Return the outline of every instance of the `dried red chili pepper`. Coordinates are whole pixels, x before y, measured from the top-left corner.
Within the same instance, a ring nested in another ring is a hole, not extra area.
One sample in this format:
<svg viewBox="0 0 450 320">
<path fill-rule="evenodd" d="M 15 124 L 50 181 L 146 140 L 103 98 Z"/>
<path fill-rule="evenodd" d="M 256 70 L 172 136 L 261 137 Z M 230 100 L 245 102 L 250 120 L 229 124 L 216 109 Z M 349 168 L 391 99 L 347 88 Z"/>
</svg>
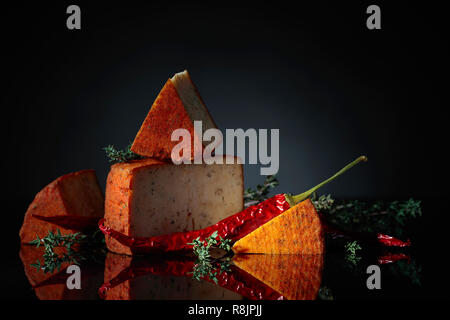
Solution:
<svg viewBox="0 0 450 320">
<path fill-rule="evenodd" d="M 198 230 L 185 232 L 181 232 L 158 236 L 148 237 L 130 237 L 109 228 L 104 225 L 104 219 L 99 221 L 99 228 L 105 234 L 110 236 L 118 241 L 122 244 L 131 248 L 134 253 L 147 253 L 168 252 L 192 250 L 191 242 L 198 237 L 202 240 L 210 236 L 213 232 L 218 231 L 218 236 L 229 239 L 234 242 L 243 237 L 265 223 L 290 208 L 289 203 L 287 202 L 284 194 L 279 194 L 256 205 L 249 207 L 238 213 L 222 220 L 214 225 Z"/>
<path fill-rule="evenodd" d="M 259 227 L 282 213 L 298 203 L 306 199 L 318 189 L 336 178 L 355 165 L 362 161 L 367 161 L 366 156 L 361 156 L 349 164 L 329 178 L 316 186 L 301 194 L 293 196 L 288 194 L 279 194 L 256 205 L 249 207 L 242 211 L 224 219 L 212 226 L 199 230 L 175 233 L 166 235 L 149 237 L 130 237 L 105 226 L 105 220 L 101 219 L 98 224 L 100 229 L 103 233 L 112 237 L 122 244 L 129 247 L 135 253 L 145 253 L 168 252 L 192 250 L 192 246 L 188 244 L 197 238 L 203 240 L 216 231 L 220 237 L 229 239 L 233 242 L 245 236 Z"/>
<path fill-rule="evenodd" d="M 406 242 L 388 235 L 383 234 L 379 233 L 374 234 L 372 233 L 367 233 L 347 231 L 340 230 L 331 225 L 326 222 L 323 216 L 321 216 L 322 225 L 324 226 L 324 231 L 334 239 L 339 238 L 355 239 L 371 244 L 380 245 L 388 247 L 404 247 L 411 246 L 411 241 L 408 239 Z"/>
<path fill-rule="evenodd" d="M 377 239 L 379 243 L 385 246 L 405 247 L 411 245 L 411 241 L 409 239 L 405 242 L 388 235 L 387 235 L 379 233 L 377 235 Z"/>
<path fill-rule="evenodd" d="M 192 272 L 194 268 L 195 261 L 187 259 L 167 260 L 155 259 L 150 261 L 144 260 L 133 261 L 132 265 L 121 271 L 116 277 L 105 283 L 99 288 L 98 293 L 101 299 L 105 299 L 109 290 L 126 281 L 131 280 L 146 275 L 156 275 L 184 277 L 192 277 Z M 282 295 L 244 271 L 231 264 L 229 271 L 220 271 L 219 265 L 216 270 L 212 270 L 216 273 L 217 285 L 224 288 L 237 293 L 250 300 L 281 300 L 285 299 Z M 210 278 L 205 278 L 206 281 L 213 282 Z"/>
</svg>

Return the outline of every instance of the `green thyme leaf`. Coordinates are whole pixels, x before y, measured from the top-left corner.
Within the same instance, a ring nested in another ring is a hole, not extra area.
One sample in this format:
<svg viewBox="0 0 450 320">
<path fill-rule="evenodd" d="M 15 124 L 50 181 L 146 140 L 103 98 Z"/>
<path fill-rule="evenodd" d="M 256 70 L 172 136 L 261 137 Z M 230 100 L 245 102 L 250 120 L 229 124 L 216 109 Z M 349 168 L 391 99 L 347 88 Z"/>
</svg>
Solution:
<svg viewBox="0 0 450 320">
<path fill-rule="evenodd" d="M 251 205 L 253 205 L 263 201 L 267 199 L 269 194 L 271 190 L 272 189 L 279 185 L 279 183 L 275 175 L 269 175 L 264 182 L 263 185 L 257 185 L 256 190 L 255 190 L 251 188 L 247 188 L 244 193 L 244 199 L 246 208 L 247 207 Z"/>
<path fill-rule="evenodd" d="M 131 147 L 132 143 L 130 143 L 125 150 L 117 150 L 113 145 L 109 145 L 103 148 L 104 152 L 105 151 L 110 163 L 119 162 L 127 162 L 133 160 L 141 159 L 143 158 L 139 155 L 131 151 Z"/>
<path fill-rule="evenodd" d="M 354 265 L 356 265 L 361 259 L 362 258 L 357 255 L 357 251 L 361 250 L 362 249 L 358 242 L 356 241 L 350 241 L 352 242 L 348 242 L 345 246 L 346 254 L 346 260 L 350 263 Z"/>
</svg>

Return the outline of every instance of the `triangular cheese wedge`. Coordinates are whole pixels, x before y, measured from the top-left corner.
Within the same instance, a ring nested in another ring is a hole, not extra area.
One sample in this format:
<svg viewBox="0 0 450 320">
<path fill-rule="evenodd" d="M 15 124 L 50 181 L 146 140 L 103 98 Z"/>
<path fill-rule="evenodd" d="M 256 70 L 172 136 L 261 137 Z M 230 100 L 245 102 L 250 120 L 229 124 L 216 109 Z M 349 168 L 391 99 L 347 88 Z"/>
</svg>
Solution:
<svg viewBox="0 0 450 320">
<path fill-rule="evenodd" d="M 104 198 L 96 177 L 94 170 L 83 170 L 73 173 L 67 174 L 58 178 L 48 185 L 38 193 L 33 201 L 29 206 L 24 218 L 24 221 L 19 233 L 22 243 L 28 243 L 33 240 L 38 236 L 41 238 L 47 235 L 49 231 L 55 232 L 58 228 L 62 234 L 72 233 L 79 230 L 80 223 L 72 223 L 73 228 L 70 227 L 71 223 L 64 223 L 64 217 L 68 217 L 67 222 L 74 220 L 79 217 L 83 222 L 89 218 L 95 218 L 100 219 L 104 213 Z"/>
<path fill-rule="evenodd" d="M 254 254 L 250 255 L 236 255 L 233 260 L 235 265 L 270 287 L 289 300 L 312 300 L 316 298 L 321 285 L 323 262 L 323 255 L 271 255 Z"/>
<path fill-rule="evenodd" d="M 296 205 L 263 225 L 246 236 L 237 241 L 232 248 L 235 253 L 255 253 L 278 254 L 322 254 L 324 251 L 324 242 L 322 226 L 320 219 L 311 201 L 308 199 Z"/>
<path fill-rule="evenodd" d="M 172 133 L 177 129 L 185 129 L 191 134 L 191 154 L 186 155 L 182 154 L 176 156 L 174 160 L 189 159 L 194 159 L 194 144 L 198 145 L 197 151 L 202 152 L 204 144 L 209 144 L 209 141 L 204 143 L 201 138 L 204 132 L 211 128 L 216 128 L 215 124 L 187 71 L 183 71 L 174 75 L 165 85 L 154 102 L 135 139 L 131 147 L 132 151 L 142 156 L 156 158 L 162 160 L 169 160 L 174 146 L 180 143 L 180 141 L 171 141 Z M 202 121 L 202 127 L 198 132 L 194 130 L 194 121 Z M 219 142 L 214 141 L 216 146 Z"/>
</svg>

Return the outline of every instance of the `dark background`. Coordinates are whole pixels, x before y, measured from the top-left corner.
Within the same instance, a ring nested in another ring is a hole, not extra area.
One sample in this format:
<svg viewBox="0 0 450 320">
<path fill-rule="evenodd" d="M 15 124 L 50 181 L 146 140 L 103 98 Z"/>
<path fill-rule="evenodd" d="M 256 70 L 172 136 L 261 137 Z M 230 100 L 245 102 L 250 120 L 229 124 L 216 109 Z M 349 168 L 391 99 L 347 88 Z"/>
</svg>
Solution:
<svg viewBox="0 0 450 320">
<path fill-rule="evenodd" d="M 2 6 L 2 72 L 5 81 L 1 96 L 4 144 L 2 153 L 4 185 L 9 192 L 3 194 L 5 226 L 14 244 L 25 211 L 37 192 L 60 175 L 90 167 L 96 170 L 100 183 L 104 187 L 109 165 L 102 148 L 110 143 L 122 148 L 132 141 L 158 92 L 173 73 L 188 69 L 219 128 L 280 128 L 280 163 L 278 192 L 299 193 L 316 184 L 361 154 L 368 155 L 369 162 L 355 168 L 322 191 L 339 198 L 409 198 L 428 199 L 429 203 L 445 201 L 447 194 L 446 117 L 448 82 L 447 64 L 448 54 L 444 10 L 439 4 L 413 4 L 409 1 L 336 3 L 320 2 L 273 3 L 193 2 L 94 2 L 42 1 L 32 4 Z M 71 4 L 79 4 L 82 12 L 82 29 L 74 32 L 66 28 L 66 7 Z M 366 7 L 371 4 L 381 5 L 382 30 L 366 29 Z M 424 232 L 434 235 L 436 226 L 448 221 L 446 212 L 430 210 L 425 213 L 432 222 L 424 223 Z M 258 165 L 245 165 L 245 184 L 252 187 L 263 181 Z"/>
</svg>

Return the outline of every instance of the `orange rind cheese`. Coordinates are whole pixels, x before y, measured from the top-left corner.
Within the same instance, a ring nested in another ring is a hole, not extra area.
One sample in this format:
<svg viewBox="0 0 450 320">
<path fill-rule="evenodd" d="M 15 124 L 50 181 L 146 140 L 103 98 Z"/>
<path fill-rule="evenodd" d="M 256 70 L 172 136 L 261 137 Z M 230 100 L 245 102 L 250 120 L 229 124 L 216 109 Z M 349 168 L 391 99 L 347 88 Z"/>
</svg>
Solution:
<svg viewBox="0 0 450 320">
<path fill-rule="evenodd" d="M 296 205 L 263 225 L 246 236 L 237 241 L 232 248 L 235 253 L 253 253 L 276 254 L 322 254 L 324 251 L 324 241 L 322 224 L 318 215 L 311 201 L 308 199 Z"/>
<path fill-rule="evenodd" d="M 176 75 L 167 81 L 154 102 L 133 142 L 131 149 L 133 152 L 142 156 L 165 160 L 173 159 L 171 156 L 173 147 L 180 143 L 179 141 L 172 141 L 172 133 L 177 129 L 186 129 L 189 133 L 191 137 L 191 154 L 174 155 L 174 160 L 193 159 L 196 151 L 200 154 L 203 150 L 204 143 L 201 138 L 204 131 L 211 128 L 217 128 L 187 71 L 176 74 Z M 202 121 L 202 130 L 198 132 L 194 130 L 194 121 Z M 194 148 L 195 144 L 199 148 Z"/>
<path fill-rule="evenodd" d="M 104 198 L 96 177 L 94 170 L 84 170 L 68 174 L 58 178 L 48 185 L 37 194 L 25 214 L 23 223 L 19 233 L 21 243 L 28 243 L 37 237 L 41 238 L 46 236 L 49 231 L 56 232 L 57 228 L 63 234 L 73 233 L 80 230 L 73 228 L 59 226 L 44 220 L 47 217 L 49 221 L 54 220 L 65 220 L 60 218 L 65 216 L 72 220 L 77 217 L 86 218 L 102 218 L 104 211 Z"/>
</svg>

